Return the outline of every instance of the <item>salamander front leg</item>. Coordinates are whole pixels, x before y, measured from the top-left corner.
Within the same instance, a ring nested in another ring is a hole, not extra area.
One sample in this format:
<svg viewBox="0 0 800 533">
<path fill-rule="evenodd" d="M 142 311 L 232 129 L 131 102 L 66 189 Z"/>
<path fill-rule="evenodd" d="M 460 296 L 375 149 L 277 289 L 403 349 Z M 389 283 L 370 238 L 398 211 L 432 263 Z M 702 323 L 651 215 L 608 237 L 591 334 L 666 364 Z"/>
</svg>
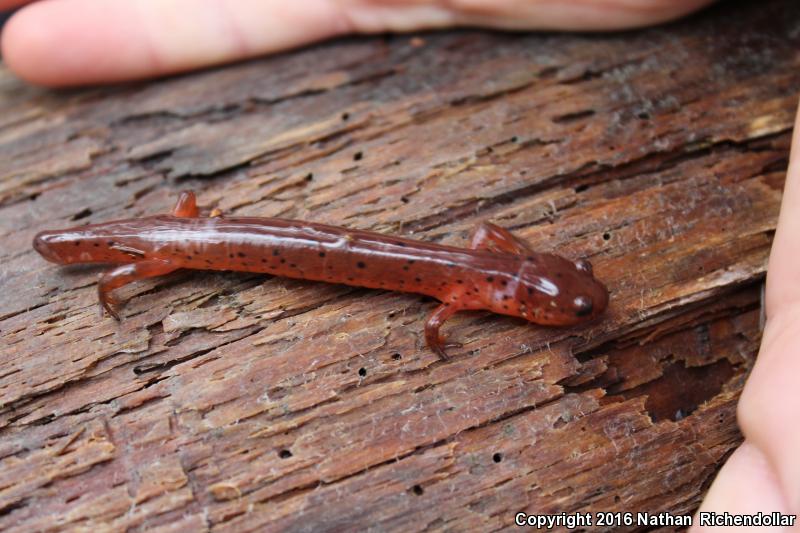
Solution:
<svg viewBox="0 0 800 533">
<path fill-rule="evenodd" d="M 472 234 L 469 247 L 472 249 L 509 253 L 517 255 L 526 255 L 534 253 L 527 243 L 515 236 L 507 230 L 488 222 L 483 222 L 476 227 Z"/>
<path fill-rule="evenodd" d="M 172 213 L 174 217 L 189 218 L 197 218 L 199 215 L 199 211 L 196 202 L 195 194 L 191 191 L 182 191 L 180 194 Z"/>
<path fill-rule="evenodd" d="M 425 336 L 427 345 L 443 360 L 448 360 L 445 350 L 452 348 L 458 348 L 462 346 L 460 343 L 446 343 L 440 334 L 440 328 L 446 320 L 458 312 L 458 308 L 448 304 L 440 304 L 427 320 L 425 327 Z"/>
<path fill-rule="evenodd" d="M 119 266 L 101 276 L 98 286 L 98 295 L 101 306 L 115 319 L 119 320 L 117 308 L 121 303 L 111 294 L 113 290 L 135 281 L 167 274 L 175 270 L 179 267 L 165 261 L 150 259 Z"/>
</svg>

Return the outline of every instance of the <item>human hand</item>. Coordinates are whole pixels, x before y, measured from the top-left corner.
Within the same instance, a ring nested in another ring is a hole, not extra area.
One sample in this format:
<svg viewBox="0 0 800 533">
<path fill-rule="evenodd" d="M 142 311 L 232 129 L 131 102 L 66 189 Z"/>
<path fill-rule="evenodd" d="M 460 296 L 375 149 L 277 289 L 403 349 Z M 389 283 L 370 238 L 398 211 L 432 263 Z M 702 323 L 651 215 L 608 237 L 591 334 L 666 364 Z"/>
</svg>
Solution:
<svg viewBox="0 0 800 533">
<path fill-rule="evenodd" d="M 769 260 L 766 290 L 766 304 L 767 320 L 758 357 L 738 405 L 738 421 L 746 440 L 732 455 L 720 471 L 701 506 L 700 511 L 728 512 L 732 514 L 780 512 L 784 514 L 800 515 L 800 424 L 800 396 L 797 392 L 797 379 L 800 374 L 800 223 L 800 112 L 795 125 L 789 166 L 778 224 Z M 717 529 L 696 526 L 690 532 L 699 533 Z M 800 531 L 800 524 L 796 521 L 793 531 Z"/>
<path fill-rule="evenodd" d="M 650 25 L 676 18 L 708 4 L 714 0 L 305 0 L 290 2 L 279 0 L 130 0 L 0 0 L 0 10 L 29 4 L 13 15 L 4 29 L 1 42 L 3 59 L 15 74 L 32 83 L 49 86 L 63 86 L 113 82 L 157 76 L 261 55 L 344 34 L 418 30 L 457 26 L 479 26 L 510 29 L 609 30 Z"/>
</svg>

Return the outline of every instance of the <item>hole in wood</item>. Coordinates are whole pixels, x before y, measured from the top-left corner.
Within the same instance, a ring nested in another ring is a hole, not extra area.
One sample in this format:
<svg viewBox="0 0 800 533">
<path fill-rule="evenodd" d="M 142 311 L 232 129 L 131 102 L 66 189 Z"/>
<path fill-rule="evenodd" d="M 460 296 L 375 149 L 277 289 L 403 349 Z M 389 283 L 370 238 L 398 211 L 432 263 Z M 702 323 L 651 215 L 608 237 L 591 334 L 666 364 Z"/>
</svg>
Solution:
<svg viewBox="0 0 800 533">
<path fill-rule="evenodd" d="M 79 220 L 88 217 L 92 215 L 92 210 L 88 208 L 85 208 L 72 216 L 70 219 L 74 221 Z"/>
<path fill-rule="evenodd" d="M 291 451 L 287 449 L 281 449 L 278 454 L 280 458 L 284 459 L 291 458 L 293 455 Z"/>
<path fill-rule="evenodd" d="M 665 420 L 677 421 L 689 416 L 702 404 L 720 393 L 724 385 L 734 374 L 735 370 L 729 361 L 723 359 L 701 367 L 687 367 L 683 361 L 664 365 L 662 377 L 627 390 L 617 392 L 614 387 L 609 387 L 609 395 L 616 393 L 625 398 L 647 396 L 645 407 L 654 422 Z"/>
</svg>

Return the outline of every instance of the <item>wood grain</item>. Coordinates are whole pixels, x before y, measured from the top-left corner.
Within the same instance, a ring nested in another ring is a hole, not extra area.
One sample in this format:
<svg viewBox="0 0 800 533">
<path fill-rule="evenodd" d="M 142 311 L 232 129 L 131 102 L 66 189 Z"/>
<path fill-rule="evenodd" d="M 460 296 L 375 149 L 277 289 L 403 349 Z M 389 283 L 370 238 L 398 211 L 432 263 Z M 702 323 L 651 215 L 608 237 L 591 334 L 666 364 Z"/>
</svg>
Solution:
<svg viewBox="0 0 800 533">
<path fill-rule="evenodd" d="M 7 530 L 177 531 L 484 530 L 512 528 L 515 512 L 638 511 L 692 513 L 721 463 L 742 440 L 735 423 L 736 401 L 759 345 L 759 293 L 779 206 L 800 76 L 800 6 L 788 0 L 728 2 L 678 23 L 642 31 L 606 35 L 506 34 L 466 31 L 340 40 L 256 61 L 141 84 L 55 92 L 28 87 L 0 68 L 0 528 Z M 487 219 L 511 229 L 541 250 L 590 259 L 613 296 L 605 319 L 587 327 L 550 329 L 483 313 L 465 313 L 448 322 L 447 333 L 465 344 L 443 363 L 423 344 L 423 322 L 436 303 L 423 297 L 232 273 L 182 272 L 123 289 L 130 300 L 121 323 L 97 316 L 96 268 L 60 268 L 44 262 L 29 245 L 38 230 L 165 212 L 186 187 L 198 191 L 200 204 L 238 215 L 282 216 L 460 244 L 474 225 Z"/>
</svg>

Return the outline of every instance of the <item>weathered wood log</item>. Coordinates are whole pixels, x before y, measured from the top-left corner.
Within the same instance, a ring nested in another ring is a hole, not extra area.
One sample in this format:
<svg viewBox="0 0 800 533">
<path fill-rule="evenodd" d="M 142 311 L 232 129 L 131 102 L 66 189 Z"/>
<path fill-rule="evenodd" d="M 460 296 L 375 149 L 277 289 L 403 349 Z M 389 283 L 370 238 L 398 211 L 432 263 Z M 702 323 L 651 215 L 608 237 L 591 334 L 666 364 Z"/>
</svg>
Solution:
<svg viewBox="0 0 800 533">
<path fill-rule="evenodd" d="M 778 210 L 800 75 L 800 6 L 790 0 L 727 2 L 678 23 L 652 29 L 611 35 L 500 34 L 471 31 L 339 40 L 282 55 L 158 81 L 108 88 L 54 92 L 30 88 L 0 69 L 0 527 L 4 530 L 325 530 L 372 527 L 384 531 L 494 529 L 513 526 L 514 514 L 605 511 L 693 512 L 723 459 L 742 441 L 735 422 L 735 403 L 759 345 L 759 293 Z M 97 316 L 96 269 L 54 267 L 32 252 L 30 240 L 41 229 L 165 212 L 185 187 L 197 190 L 201 204 L 239 215 L 291 217 L 458 244 L 479 221 L 490 220 L 512 229 L 540 250 L 590 258 L 613 294 L 606 318 L 587 327 L 544 328 L 485 313 L 462 314 L 448 323 L 447 333 L 465 344 L 443 363 L 423 344 L 422 323 L 436 303 L 416 296 L 233 273 L 182 272 L 126 288 L 122 323 Z"/>
</svg>

